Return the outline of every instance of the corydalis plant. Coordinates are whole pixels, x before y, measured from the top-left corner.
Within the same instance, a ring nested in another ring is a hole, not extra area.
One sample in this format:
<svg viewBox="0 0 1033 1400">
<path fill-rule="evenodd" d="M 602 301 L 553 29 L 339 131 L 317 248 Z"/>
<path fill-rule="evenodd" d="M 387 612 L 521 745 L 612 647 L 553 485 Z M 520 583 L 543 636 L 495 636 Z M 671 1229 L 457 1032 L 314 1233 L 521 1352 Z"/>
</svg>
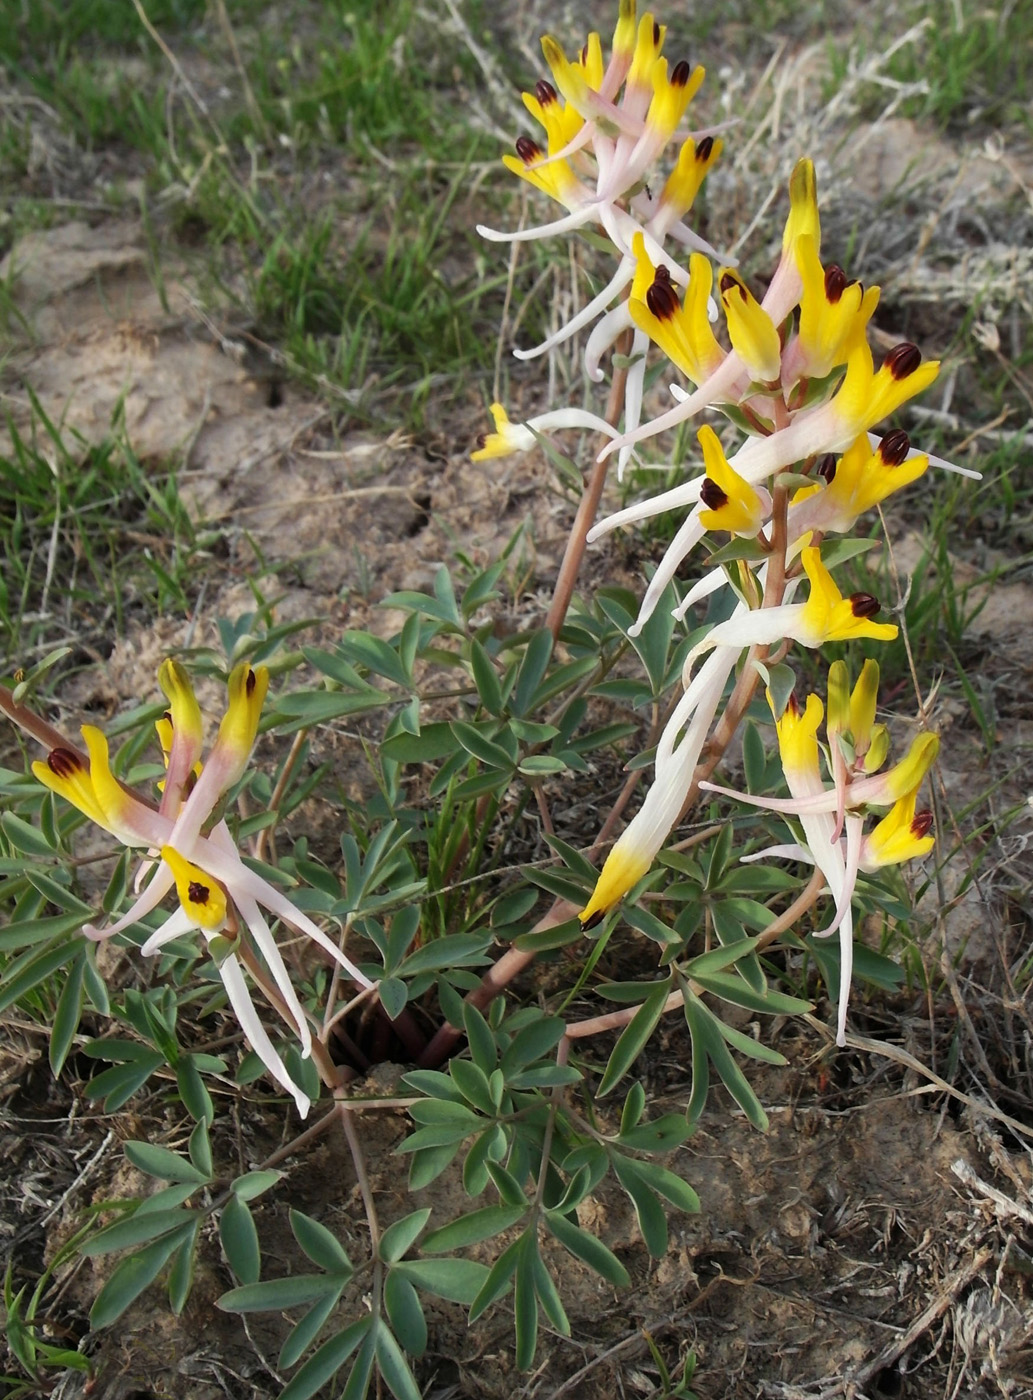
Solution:
<svg viewBox="0 0 1033 1400">
<path fill-rule="evenodd" d="M 580 919 L 587 930 L 601 922 L 644 876 L 727 747 L 756 690 L 794 644 L 816 651 L 831 642 L 893 640 L 899 628 L 878 618 L 881 604 L 869 593 L 844 591 L 833 576 L 851 551 L 830 552 L 830 537 L 850 533 L 860 516 L 924 473 L 930 462 L 899 428 L 878 437 L 872 430 L 933 382 L 940 368 L 909 342 L 897 345 L 877 368 L 866 337 L 881 294 L 823 260 L 814 164 L 801 158 L 792 174 L 779 263 L 760 299 L 727 261 L 714 274 L 708 252 L 682 221 L 720 149 L 720 142 L 683 135 L 674 173 L 661 186 L 654 174 L 703 75 L 661 60 L 664 31 L 647 13 L 635 28 L 633 4 L 622 3 L 609 65 L 594 34 L 572 64 L 549 37 L 542 44 L 556 86 L 543 81 L 524 102 L 548 131 L 548 153 L 524 138 L 507 166 L 568 206 L 567 217 L 509 237 L 546 237 L 591 228 L 609 237 L 619 268 L 606 289 L 538 352 L 602 316 L 589 337 L 585 360 L 588 376 L 599 379 L 601 355 L 625 328 L 633 331 L 631 366 L 619 415 L 600 425 L 606 438 L 598 461 L 616 454 L 621 469 L 640 444 L 708 409 L 720 412 L 746 439 L 730 453 L 709 425 L 698 431 L 704 470 L 661 494 L 616 513 L 587 532 L 589 542 L 617 527 L 669 512 L 685 513 L 649 582 L 631 637 L 639 635 L 690 553 L 704 542 L 715 560 L 674 611 L 683 620 L 694 604 L 727 587 L 736 595 L 732 613 L 693 646 L 683 667 L 682 692 L 657 743 L 654 781 L 640 810 L 613 846 Z M 843 958 L 837 1038 L 843 1043 L 852 946 L 851 902 L 857 870 L 925 854 L 931 844 L 928 818 L 914 816 L 923 767 L 880 825 L 862 842 L 858 815 L 843 816 L 842 766 L 836 767 L 839 817 L 800 808 L 805 842 L 780 850 L 817 865 L 835 901 Z M 820 795 L 813 696 L 799 719 L 783 685 L 769 690 L 786 780 L 794 799 Z M 593 426 L 584 410 L 558 409 L 517 425 L 495 404 L 495 428 L 475 457 L 529 450 L 540 431 Z M 676 407 L 647 422 L 640 421 L 647 348 L 652 344 L 691 382 L 691 392 L 672 384 Z M 664 251 L 668 235 L 690 250 L 686 267 Z M 897 839 L 902 822 L 912 836 Z"/>
<path fill-rule="evenodd" d="M 166 769 L 158 804 L 128 788 L 112 774 L 107 737 L 93 725 L 81 727 L 86 752 L 55 734 L 46 757 L 31 764 L 34 777 L 125 846 L 146 851 L 136 873 L 137 897 L 124 915 L 101 928 L 87 923 L 82 932 L 92 940 L 106 939 L 132 928 L 174 891 L 178 906 L 141 947 L 150 956 L 181 935 L 200 930 L 214 960 L 234 1014 L 271 1076 L 291 1094 L 303 1118 L 310 1109 L 310 1097 L 294 1082 L 255 1010 L 242 965 L 250 962 L 254 975 L 270 974 L 280 1009 L 307 1058 L 313 1045 L 309 1022 L 263 910 L 315 941 L 361 988 L 373 985 L 327 935 L 270 882 L 244 863 L 220 807 L 244 776 L 250 758 L 269 681 L 268 669 L 240 663 L 228 678 L 229 703 L 209 755 L 202 764 L 203 720 L 190 680 L 177 660 L 164 661 L 157 677 L 170 706 L 155 725 Z M 0 686 L 0 707 L 36 737 L 48 741 L 44 728 Z"/>
</svg>

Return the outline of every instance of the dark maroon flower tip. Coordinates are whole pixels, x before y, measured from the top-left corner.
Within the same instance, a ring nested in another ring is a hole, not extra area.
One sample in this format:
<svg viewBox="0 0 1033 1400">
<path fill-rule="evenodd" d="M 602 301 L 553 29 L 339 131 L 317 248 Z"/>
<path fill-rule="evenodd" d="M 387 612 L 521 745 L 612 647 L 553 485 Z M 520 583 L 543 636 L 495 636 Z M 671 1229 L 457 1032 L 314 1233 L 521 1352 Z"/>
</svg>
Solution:
<svg viewBox="0 0 1033 1400">
<path fill-rule="evenodd" d="M 690 64 L 685 60 L 681 60 L 676 65 L 670 76 L 670 81 L 672 86 L 681 87 L 687 86 L 691 73 Z"/>
<path fill-rule="evenodd" d="M 79 756 L 70 750 L 63 748 L 57 748 L 50 752 L 47 759 L 47 766 L 58 777 L 67 780 L 86 770 Z"/>
<path fill-rule="evenodd" d="M 542 148 L 530 136 L 519 136 L 515 144 L 516 153 L 525 165 L 530 165 L 540 160 L 543 155 Z"/>
<path fill-rule="evenodd" d="M 910 828 L 911 833 L 917 840 L 926 837 L 934 827 L 934 817 L 932 812 L 928 810 L 916 813 L 911 823 Z"/>
<path fill-rule="evenodd" d="M 250 697 L 253 693 L 257 683 L 257 679 L 254 670 L 249 668 L 246 676 L 245 687 L 247 694 Z"/>
<path fill-rule="evenodd" d="M 603 910 L 598 910 L 587 918 L 580 921 L 582 932 L 588 932 L 596 928 L 604 921 L 607 911 Z"/>
<path fill-rule="evenodd" d="M 816 472 L 827 484 L 831 484 L 836 475 L 837 467 L 837 460 L 833 453 L 825 453 L 818 461 L 815 468 Z"/>
<path fill-rule="evenodd" d="M 719 289 L 722 295 L 730 294 L 732 291 L 736 291 L 744 302 L 747 300 L 747 291 L 744 285 L 731 272 L 725 272 L 722 276 L 719 283 Z"/>
<path fill-rule="evenodd" d="M 849 284 L 847 277 L 842 268 L 835 264 L 831 264 L 825 271 L 824 281 L 826 300 L 833 305 L 838 303 Z"/>
<path fill-rule="evenodd" d="M 921 353 L 916 346 L 908 342 L 903 342 L 892 349 L 883 360 L 883 368 L 887 369 L 895 380 L 900 381 L 906 379 L 916 371 L 920 364 L 922 358 Z"/>
<path fill-rule="evenodd" d="M 661 32 L 661 27 L 658 22 L 654 19 L 653 28 L 653 43 L 654 47 L 658 47 L 660 44 L 662 35 Z"/>
<path fill-rule="evenodd" d="M 887 466 L 895 467 L 901 464 L 906 460 L 911 446 L 908 434 L 900 429 L 892 431 L 882 438 L 878 451 L 879 455 Z"/>
<path fill-rule="evenodd" d="M 546 80 L 542 79 L 535 84 L 535 95 L 539 103 L 543 108 L 550 105 L 558 100 L 558 95 L 556 90 L 551 83 Z"/>
<path fill-rule="evenodd" d="M 874 596 L 863 592 L 859 592 L 850 596 L 848 600 L 853 614 L 856 618 L 865 619 L 874 617 L 880 610 L 880 603 Z"/>
<path fill-rule="evenodd" d="M 479 451 L 484 449 L 487 443 L 488 434 L 482 433 L 475 438 L 474 450 Z"/>
<path fill-rule="evenodd" d="M 669 320 L 678 314 L 681 305 L 675 290 L 671 283 L 668 269 L 662 266 L 657 268 L 653 282 L 646 292 L 646 304 L 651 313 L 659 320 Z"/>
<path fill-rule="evenodd" d="M 588 50 L 587 42 L 583 47 L 580 54 L 580 60 L 583 66 L 587 64 Z"/>
<path fill-rule="evenodd" d="M 703 163 L 707 162 L 710 158 L 714 145 L 714 139 L 710 136 L 706 136 L 696 145 L 695 152 L 695 158 L 698 162 Z"/>
<path fill-rule="evenodd" d="M 704 505 L 713 510 L 719 510 L 728 503 L 728 496 L 717 483 L 707 476 L 700 487 L 700 498 Z"/>
<path fill-rule="evenodd" d="M 188 886 L 188 891 L 189 899 L 194 903 L 203 906 L 207 905 L 211 892 L 210 887 L 197 881 L 191 881 Z"/>
</svg>

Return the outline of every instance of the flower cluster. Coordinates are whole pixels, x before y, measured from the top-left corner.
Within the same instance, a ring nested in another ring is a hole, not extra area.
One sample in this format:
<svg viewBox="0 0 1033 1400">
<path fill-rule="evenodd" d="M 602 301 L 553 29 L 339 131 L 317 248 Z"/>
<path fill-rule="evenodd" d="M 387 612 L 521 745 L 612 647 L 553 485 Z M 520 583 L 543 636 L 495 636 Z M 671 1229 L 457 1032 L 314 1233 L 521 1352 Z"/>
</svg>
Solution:
<svg viewBox="0 0 1033 1400">
<path fill-rule="evenodd" d="M 813 170 L 805 160 L 794 173 L 782 257 L 764 301 L 757 303 L 741 279 L 727 269 L 718 277 L 731 349 L 722 352 L 702 310 L 687 312 L 657 269 L 642 301 L 631 298 L 632 312 L 666 353 L 701 384 L 676 409 L 631 434 L 636 441 L 707 406 L 721 408 L 749 433 L 744 444 L 728 458 L 712 428 L 699 429 L 704 473 L 596 525 L 590 539 L 614 527 L 674 509 L 689 511 L 650 580 L 633 632 L 640 631 L 687 555 L 709 535 L 725 533 L 754 541 L 756 555 L 708 570 L 681 602 L 679 614 L 723 586 L 733 586 L 739 602 L 729 619 L 712 627 L 686 658 L 683 694 L 657 750 L 656 781 L 638 815 L 615 845 L 583 917 L 588 920 L 605 911 L 648 869 L 684 806 L 729 677 L 746 653 L 754 664 L 793 642 L 813 650 L 833 641 L 895 639 L 898 626 L 877 620 L 879 601 L 867 592 L 844 596 L 822 557 L 822 540 L 852 530 L 859 516 L 925 472 L 929 456 L 913 452 L 907 435 L 898 429 L 874 440 L 867 435 L 877 422 L 931 382 L 939 368 L 908 343 L 894 348 L 876 371 L 864 332 L 877 298 L 833 268 L 821 273 L 814 266 L 818 221 Z M 709 264 L 694 272 L 710 288 Z M 798 602 L 795 595 L 806 582 L 807 598 Z M 693 666 L 711 652 L 694 677 Z"/>
<path fill-rule="evenodd" d="M 648 13 L 636 24 L 633 0 L 623 0 L 608 65 L 596 34 L 572 62 L 549 37 L 542 44 L 554 82 L 542 81 L 524 103 L 546 130 L 546 147 L 522 137 L 507 166 L 566 206 L 565 218 L 512 236 L 481 230 L 489 238 L 540 238 L 594 225 L 612 242 L 619 268 L 605 289 L 535 354 L 600 318 L 588 338 L 585 363 L 590 378 L 601 379 L 600 357 L 626 327 L 634 336 L 621 425 L 612 426 L 579 409 L 561 409 L 515 425 L 500 404 L 492 405 L 495 427 L 474 455 L 485 457 L 530 449 L 540 432 L 567 427 L 598 428 L 607 438 L 599 460 L 616 453 L 620 471 L 641 443 L 709 409 L 723 415 L 746 439 L 729 454 L 710 425 L 698 430 L 703 469 L 671 489 L 616 513 L 589 531 L 589 542 L 620 526 L 671 511 L 685 514 L 650 579 L 631 635 L 640 632 L 691 551 L 704 542 L 715 553 L 729 536 L 739 541 L 689 589 L 675 616 L 726 586 L 736 593 L 735 609 L 688 653 L 680 698 L 656 747 L 655 778 L 641 808 L 612 848 L 581 918 L 586 929 L 599 922 L 647 872 L 705 774 L 698 769 L 736 668 L 746 698 L 793 643 L 813 650 L 838 640 L 892 641 L 898 626 L 878 619 L 880 604 L 870 593 L 844 593 L 833 577 L 837 557 L 826 544 L 938 461 L 916 451 L 900 428 L 876 436 L 873 429 L 933 382 L 940 368 L 910 343 L 897 344 L 876 366 L 867 335 L 880 295 L 823 260 L 815 172 L 810 159 L 799 160 L 789 181 L 789 208 L 777 266 L 760 299 L 727 261 L 718 268 L 683 220 L 722 146 L 711 134 L 679 135 L 678 127 L 703 74 L 680 62 L 670 72 L 661 54 L 665 31 Z M 818 764 L 817 729 L 824 711 L 816 696 L 774 715 L 791 806 L 803 826 L 803 841 L 787 849 L 817 865 L 834 899 L 843 952 L 838 1034 L 843 1037 L 852 941 L 850 904 L 857 872 L 924 854 L 932 843 L 929 814 L 915 815 L 918 788 L 937 748 L 934 736 L 924 736 L 902 766 L 878 776 L 885 749 L 873 730 L 877 669 L 867 665 L 853 695 L 843 699 L 845 678 L 835 667 L 830 675 L 828 758 L 834 787 L 826 793 Z M 675 407 L 643 423 L 642 391 L 648 346 L 656 345 L 692 387 L 671 384 Z M 674 170 L 662 185 L 653 169 L 673 139 L 681 141 Z M 864 813 L 880 805 L 890 810 L 865 837 Z M 689 251 L 684 266 L 664 249 L 669 237 Z"/>
<path fill-rule="evenodd" d="M 556 39 L 545 35 L 541 44 L 551 75 L 523 97 L 525 107 L 543 130 L 545 144 L 525 134 L 516 141 L 516 154 L 502 158 L 509 169 L 565 206 L 566 216 L 538 227 L 507 233 L 479 225 L 479 231 L 487 240 L 521 242 L 565 233 L 598 224 L 611 241 L 618 264 L 606 286 L 553 335 L 533 349 L 514 352 L 524 360 L 543 354 L 596 321 L 585 351 L 585 370 L 595 382 L 603 380 L 602 358 L 626 329 L 633 332 L 631 368 L 625 398 L 625 433 L 639 426 L 648 334 L 633 321 L 627 295 L 644 255 L 650 257 L 672 279 L 683 284 L 690 278 L 686 266 L 664 248 L 668 240 L 698 254 L 717 253 L 684 222 L 708 172 L 720 156 L 723 142 L 711 132 L 697 132 L 681 139 L 675 164 L 662 184 L 651 184 L 656 164 L 664 156 L 705 76 L 703 68 L 679 59 L 672 67 L 662 53 L 667 31 L 648 13 L 637 20 L 635 0 L 622 0 L 608 63 L 604 63 L 600 36 L 593 32 L 575 60 L 568 60 Z M 570 422 L 567 409 L 530 424 L 538 429 L 597 425 L 599 420 Z M 503 429 L 487 442 L 489 456 L 520 449 Z M 621 443 L 622 469 L 632 448 Z M 494 405 L 498 433 L 501 406 Z"/>
<path fill-rule="evenodd" d="M 306 1056 L 311 1053 L 311 1029 L 263 910 L 312 939 L 361 987 L 371 986 L 369 980 L 314 923 L 277 888 L 245 864 L 224 818 L 216 814 L 223 800 L 242 778 L 250 757 L 269 680 L 267 669 L 241 663 L 228 676 L 229 703 L 213 746 L 202 765 L 203 718 L 187 674 L 179 663 L 170 659 L 161 664 L 158 680 L 170 706 L 155 725 L 167 768 L 157 807 L 124 786 L 112 773 L 106 736 L 92 725 L 81 727 L 87 752 L 62 744 L 31 765 L 35 777 L 123 844 L 146 850 L 136 881 L 138 897 L 122 918 L 101 928 L 87 926 L 83 932 L 92 939 L 108 938 L 133 927 L 175 890 L 178 907 L 142 945 L 143 954 L 154 954 L 176 937 L 199 929 L 205 938 L 238 1021 L 273 1078 L 292 1094 L 302 1117 L 308 1113 L 311 1101 L 291 1077 L 256 1012 L 241 965 L 240 944 L 244 928 L 268 971 Z"/>
<path fill-rule="evenodd" d="M 867 660 L 851 693 L 846 663 L 835 661 L 829 670 L 827 715 L 818 696 L 810 693 L 803 708 L 792 695 L 781 715 L 769 691 L 768 698 L 775 719 L 782 767 L 791 795 L 789 799 L 762 798 L 734 792 L 704 781 L 700 787 L 798 818 L 804 840 L 770 848 L 746 859 L 755 860 L 773 856 L 805 861 L 819 868 L 836 905 L 832 923 L 817 936 L 840 933 L 841 975 L 837 1026 L 837 1043 L 844 1044 L 853 947 L 851 903 L 858 872 L 870 872 L 925 855 L 933 846 L 931 811 L 916 811 L 919 790 L 939 749 L 938 737 L 930 732 L 920 733 L 903 759 L 882 773 L 889 743 L 886 727 L 875 723 L 879 673 L 877 662 Z M 823 758 L 833 786 L 827 788 L 821 776 L 818 731 L 824 716 L 827 723 Z M 865 820 L 871 810 L 889 809 L 865 836 Z"/>
</svg>

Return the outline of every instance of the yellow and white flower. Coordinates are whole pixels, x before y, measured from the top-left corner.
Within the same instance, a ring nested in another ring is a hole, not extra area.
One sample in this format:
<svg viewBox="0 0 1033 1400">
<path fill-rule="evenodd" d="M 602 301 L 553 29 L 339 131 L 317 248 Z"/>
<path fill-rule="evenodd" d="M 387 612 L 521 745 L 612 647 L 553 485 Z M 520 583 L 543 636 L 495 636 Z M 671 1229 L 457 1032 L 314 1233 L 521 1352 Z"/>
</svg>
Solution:
<svg viewBox="0 0 1033 1400">
<path fill-rule="evenodd" d="M 102 929 L 87 925 L 83 933 L 96 940 L 124 932 L 154 910 L 174 888 L 179 907 L 144 943 L 142 951 L 149 955 L 182 934 L 198 929 L 220 952 L 216 963 L 231 1005 L 243 1029 L 274 1079 L 293 1095 L 302 1117 L 309 1111 L 310 1099 L 292 1079 L 266 1032 L 253 1005 L 234 945 L 238 935 L 238 915 L 273 979 L 293 1020 L 303 1055 L 311 1054 L 311 1029 L 262 909 L 316 942 L 359 986 L 370 987 L 370 980 L 315 923 L 270 882 L 246 866 L 217 807 L 244 775 L 254 743 L 269 678 L 267 668 L 239 664 L 228 679 L 229 703 L 209 756 L 201 765 L 202 727 L 200 711 L 187 674 L 175 660 L 165 661 L 158 677 L 170 705 L 156 726 L 167 764 L 160 806 L 156 809 L 123 785 L 112 774 L 106 737 L 95 726 L 82 726 L 87 754 L 61 745 L 31 766 L 35 777 L 126 846 L 148 850 L 137 879 L 147 881 L 128 912 Z"/>
</svg>

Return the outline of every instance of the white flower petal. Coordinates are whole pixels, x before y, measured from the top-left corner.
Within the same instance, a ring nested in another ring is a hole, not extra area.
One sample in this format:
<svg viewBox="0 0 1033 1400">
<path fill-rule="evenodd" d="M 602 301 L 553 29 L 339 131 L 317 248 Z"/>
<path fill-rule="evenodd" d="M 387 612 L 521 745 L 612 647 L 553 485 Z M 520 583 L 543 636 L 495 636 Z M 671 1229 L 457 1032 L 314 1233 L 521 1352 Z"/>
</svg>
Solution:
<svg viewBox="0 0 1033 1400">
<path fill-rule="evenodd" d="M 692 514 L 684 521 L 658 564 L 645 593 L 636 622 L 628 629 L 629 636 L 634 637 L 639 635 L 654 611 L 664 591 L 677 572 L 682 562 L 704 535 L 705 531 L 699 520 L 698 513 L 695 509 Z"/>
<path fill-rule="evenodd" d="M 174 880 L 171 870 L 164 862 L 159 862 L 149 883 L 127 912 L 114 923 L 98 929 L 92 925 L 85 925 L 82 931 L 85 937 L 93 941 L 99 941 L 125 931 L 157 907 L 165 896 L 174 885 Z"/>
<path fill-rule="evenodd" d="M 178 907 L 153 934 L 145 941 L 140 950 L 143 955 L 152 956 L 173 939 L 197 931 L 197 925 L 182 907 Z"/>
<path fill-rule="evenodd" d="M 694 505 L 698 502 L 701 485 L 704 479 L 702 475 L 692 480 L 614 513 L 596 524 L 588 533 L 587 540 L 592 543 L 619 526 L 650 518 L 659 514 Z"/>
<path fill-rule="evenodd" d="M 311 1100 L 291 1078 L 283 1061 L 273 1045 L 255 1010 L 246 981 L 234 955 L 230 953 L 222 961 L 219 970 L 229 1001 L 237 1020 L 254 1050 L 275 1080 L 293 1096 L 300 1116 L 305 1119 L 311 1107 Z"/>
<path fill-rule="evenodd" d="M 517 243 L 535 240 L 569 232 L 598 217 L 598 209 L 596 203 L 592 202 L 553 222 L 532 228 L 509 232 L 496 230 L 484 225 L 477 225 L 477 233 L 486 240 L 502 243 Z"/>
<path fill-rule="evenodd" d="M 528 350 L 515 349 L 513 353 L 516 358 L 525 361 L 541 356 L 567 340 L 602 314 L 634 276 L 634 264 L 632 259 L 625 258 L 608 285 L 571 318 L 567 323 L 537 346 Z"/>
<path fill-rule="evenodd" d="M 273 978 L 276 985 L 294 1020 L 299 1037 L 303 1056 L 307 1058 L 311 1053 L 312 1040 L 310 1026 L 278 947 L 271 931 L 254 899 L 238 890 L 238 909 Z"/>
<path fill-rule="evenodd" d="M 754 863 L 767 859 L 779 859 L 796 860 L 811 865 L 815 864 L 812 853 L 804 847 L 796 843 L 789 843 L 770 846 L 760 851 L 745 855 L 740 857 L 740 862 L 745 864 Z"/>
<path fill-rule="evenodd" d="M 949 472 L 975 480 L 983 480 L 982 473 L 974 470 L 962 467 L 934 454 L 923 452 L 920 448 L 913 447 L 907 452 L 906 460 L 922 455 L 927 456 L 929 463 Z M 874 452 L 878 450 L 885 433 L 868 432 L 867 436 Z"/>
<path fill-rule="evenodd" d="M 239 894 L 252 897 L 258 904 L 290 926 L 304 933 L 322 948 L 362 987 L 370 987 L 374 985 L 340 950 L 332 940 L 284 895 L 268 881 L 245 866 L 236 848 L 223 850 L 210 840 L 199 838 L 192 849 L 184 854 L 222 883 L 233 900 L 237 902 Z"/>
</svg>

